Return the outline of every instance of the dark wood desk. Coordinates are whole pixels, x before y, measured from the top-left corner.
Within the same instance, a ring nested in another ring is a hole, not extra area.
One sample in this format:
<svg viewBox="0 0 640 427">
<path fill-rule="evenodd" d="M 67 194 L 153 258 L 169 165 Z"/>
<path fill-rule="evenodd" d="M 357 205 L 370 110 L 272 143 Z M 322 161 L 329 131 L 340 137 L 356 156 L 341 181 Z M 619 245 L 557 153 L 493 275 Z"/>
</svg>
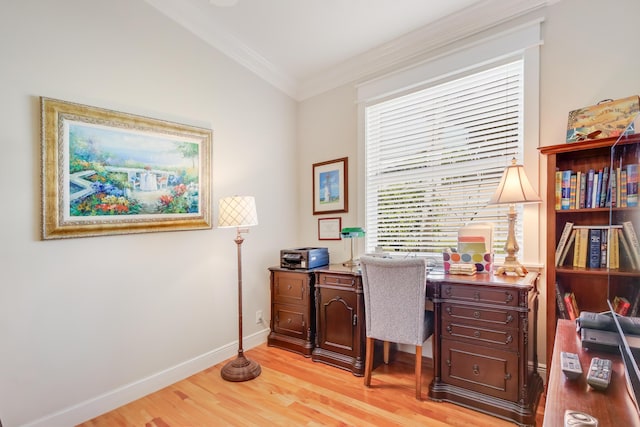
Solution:
<svg viewBox="0 0 640 427">
<path fill-rule="evenodd" d="M 550 427 L 563 426 L 565 410 L 570 409 L 587 413 L 598 419 L 600 426 L 615 426 L 619 427 L 640 426 L 640 421 L 632 401 L 627 393 L 623 363 L 620 356 L 615 354 L 590 351 L 584 351 L 581 346 L 580 337 L 576 330 L 574 321 L 560 319 L 557 324 L 550 374 L 547 389 L 543 426 Z M 594 390 L 586 383 L 586 373 L 590 365 L 591 359 L 595 356 L 612 360 L 613 364 L 613 374 L 611 382 L 607 390 L 603 392 Z M 561 351 L 569 352 L 578 354 L 583 372 L 580 378 L 573 380 L 568 380 L 562 372 L 560 364 L 560 355 Z"/>
</svg>

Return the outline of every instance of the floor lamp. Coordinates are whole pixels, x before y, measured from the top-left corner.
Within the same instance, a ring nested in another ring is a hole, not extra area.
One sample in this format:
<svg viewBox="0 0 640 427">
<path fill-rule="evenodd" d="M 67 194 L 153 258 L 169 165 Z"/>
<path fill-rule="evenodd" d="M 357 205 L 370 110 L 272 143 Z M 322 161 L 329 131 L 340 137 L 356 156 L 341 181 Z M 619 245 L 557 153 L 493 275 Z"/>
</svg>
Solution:
<svg viewBox="0 0 640 427">
<path fill-rule="evenodd" d="M 540 203 L 541 199 L 531 185 L 525 173 L 523 165 L 516 165 L 516 159 L 512 158 L 512 165 L 508 166 L 503 173 L 498 187 L 489 202 L 490 205 L 495 204 L 509 204 L 508 223 L 508 236 L 504 248 L 507 253 L 504 264 L 495 271 L 497 275 L 513 272 L 520 276 L 524 276 L 527 272 L 526 268 L 519 263 L 516 256 L 519 249 L 515 236 L 515 224 L 516 218 L 515 203 Z"/>
<path fill-rule="evenodd" d="M 242 301 L 242 267 L 241 246 L 244 240 L 241 233 L 246 233 L 250 230 L 247 228 L 258 224 L 255 200 L 253 196 L 233 196 L 223 198 L 219 200 L 219 210 L 218 227 L 222 228 L 229 227 L 236 227 L 237 233 L 235 240 L 237 247 L 238 304 L 238 319 L 239 339 L 238 354 L 236 358 L 225 365 L 222 369 L 221 374 L 222 378 L 228 381 L 240 382 L 250 380 L 260 375 L 261 371 L 260 365 L 256 362 L 248 359 L 244 356 L 243 349 L 243 330 Z"/>
</svg>

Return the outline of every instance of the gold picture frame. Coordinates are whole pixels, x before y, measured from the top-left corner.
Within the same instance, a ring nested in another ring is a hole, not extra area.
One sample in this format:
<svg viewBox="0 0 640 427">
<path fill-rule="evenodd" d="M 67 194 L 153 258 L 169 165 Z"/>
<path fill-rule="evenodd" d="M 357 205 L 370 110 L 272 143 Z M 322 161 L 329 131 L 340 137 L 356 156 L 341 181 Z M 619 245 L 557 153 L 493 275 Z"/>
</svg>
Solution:
<svg viewBox="0 0 640 427">
<path fill-rule="evenodd" d="M 211 170 L 212 130 L 49 98 L 40 97 L 41 116 L 42 240 L 137 233 L 205 229 L 211 228 Z"/>
</svg>

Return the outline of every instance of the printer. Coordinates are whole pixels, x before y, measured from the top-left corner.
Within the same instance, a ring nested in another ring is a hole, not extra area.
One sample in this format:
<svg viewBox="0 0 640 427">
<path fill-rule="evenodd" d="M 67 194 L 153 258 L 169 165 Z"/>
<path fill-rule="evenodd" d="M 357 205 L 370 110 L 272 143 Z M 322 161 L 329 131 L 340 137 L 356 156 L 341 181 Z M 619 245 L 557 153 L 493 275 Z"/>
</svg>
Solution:
<svg viewBox="0 0 640 427">
<path fill-rule="evenodd" d="M 327 248 L 316 248 L 306 247 L 304 248 L 285 249 L 280 251 L 281 267 L 289 269 L 311 269 L 328 265 L 329 263 L 329 254 Z"/>
</svg>

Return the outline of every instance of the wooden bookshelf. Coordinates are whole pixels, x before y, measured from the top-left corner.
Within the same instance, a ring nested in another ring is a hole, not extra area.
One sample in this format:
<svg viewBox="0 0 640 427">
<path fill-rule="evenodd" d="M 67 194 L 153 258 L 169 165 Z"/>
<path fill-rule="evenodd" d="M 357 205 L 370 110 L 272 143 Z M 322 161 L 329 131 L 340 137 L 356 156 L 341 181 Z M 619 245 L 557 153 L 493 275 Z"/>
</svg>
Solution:
<svg viewBox="0 0 640 427">
<path fill-rule="evenodd" d="M 612 148 L 615 144 L 613 155 L 617 163 L 621 158 L 623 164 L 639 161 L 637 157 L 640 143 L 640 135 L 632 135 L 621 138 L 609 138 L 554 145 L 539 148 L 540 152 L 547 157 L 547 185 L 546 198 L 547 202 L 546 293 L 547 303 L 546 324 L 547 350 L 546 359 L 547 367 L 551 366 L 557 320 L 557 310 L 555 285 L 557 281 L 566 292 L 574 292 L 580 311 L 602 312 L 608 309 L 607 300 L 617 295 L 625 296 L 630 299 L 640 288 L 640 272 L 629 267 L 628 260 L 623 259 L 628 255 L 620 251 L 621 267 L 617 269 L 601 268 L 583 268 L 573 267 L 569 253 L 563 266 L 556 267 L 555 251 L 566 222 L 572 222 L 577 226 L 620 224 L 625 221 L 632 221 L 636 231 L 640 231 L 640 209 L 636 207 L 605 207 L 570 209 L 556 209 L 556 171 L 568 170 L 585 172 L 592 168 L 596 170 L 612 164 Z"/>
</svg>

